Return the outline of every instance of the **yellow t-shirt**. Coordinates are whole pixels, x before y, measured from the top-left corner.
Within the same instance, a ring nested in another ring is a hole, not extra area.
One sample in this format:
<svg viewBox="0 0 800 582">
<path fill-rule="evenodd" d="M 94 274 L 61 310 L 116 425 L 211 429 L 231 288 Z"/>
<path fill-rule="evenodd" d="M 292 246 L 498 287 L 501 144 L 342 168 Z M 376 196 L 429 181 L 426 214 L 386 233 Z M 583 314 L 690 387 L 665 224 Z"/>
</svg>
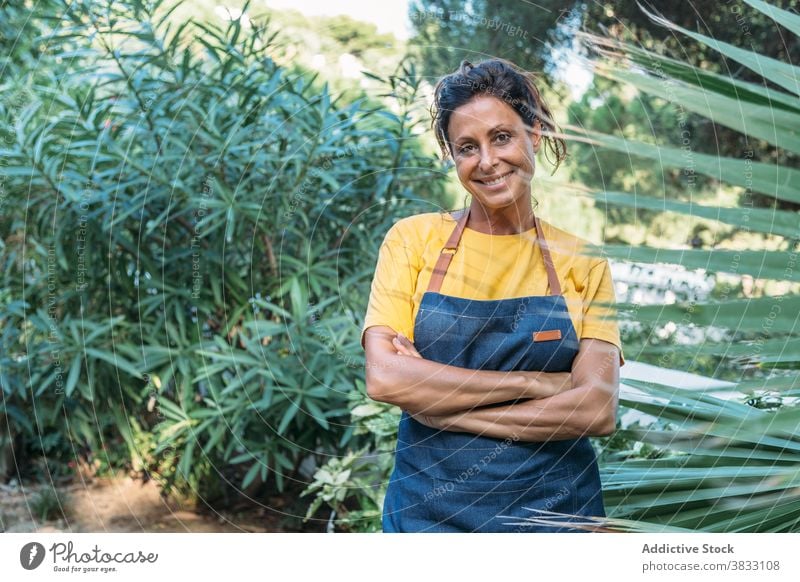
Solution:
<svg viewBox="0 0 800 582">
<path fill-rule="evenodd" d="M 371 326 L 385 325 L 413 340 L 415 318 L 440 252 L 456 225 L 456 220 L 448 213 L 422 213 L 401 219 L 387 232 L 380 249 L 361 338 L 363 348 L 365 330 Z M 511 235 L 492 235 L 465 228 L 457 251 L 453 257 L 440 289 L 441 294 L 476 300 L 492 300 L 548 294 L 547 274 L 534 229 Z M 597 255 L 598 248 L 583 240 L 540 220 L 573 325 L 578 338 L 595 338 L 609 342 L 620 348 L 620 362 L 624 364 L 618 327 L 613 306 L 615 297 L 609 265 L 606 259 Z M 587 254 L 592 249 L 595 255 Z"/>
</svg>

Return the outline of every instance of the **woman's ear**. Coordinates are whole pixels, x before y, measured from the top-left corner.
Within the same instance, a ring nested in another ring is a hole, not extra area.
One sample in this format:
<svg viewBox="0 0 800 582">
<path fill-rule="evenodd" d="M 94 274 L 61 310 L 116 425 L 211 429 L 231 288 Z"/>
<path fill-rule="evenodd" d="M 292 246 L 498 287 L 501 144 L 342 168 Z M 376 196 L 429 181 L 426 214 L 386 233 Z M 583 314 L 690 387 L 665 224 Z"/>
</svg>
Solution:
<svg viewBox="0 0 800 582">
<path fill-rule="evenodd" d="M 540 149 L 542 137 L 541 124 L 539 120 L 535 120 L 532 128 L 528 130 L 531 137 L 534 151 L 534 153 L 538 153 L 539 148 Z"/>
</svg>

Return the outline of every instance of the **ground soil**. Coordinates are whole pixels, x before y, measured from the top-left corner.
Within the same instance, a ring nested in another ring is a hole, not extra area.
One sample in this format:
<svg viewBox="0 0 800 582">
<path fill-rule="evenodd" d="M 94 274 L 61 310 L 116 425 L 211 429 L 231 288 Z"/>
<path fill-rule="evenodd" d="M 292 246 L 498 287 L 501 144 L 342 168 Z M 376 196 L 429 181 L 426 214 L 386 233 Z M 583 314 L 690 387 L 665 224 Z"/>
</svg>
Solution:
<svg viewBox="0 0 800 582">
<path fill-rule="evenodd" d="M 267 532 L 324 531 L 324 525 L 318 521 L 311 521 L 305 524 L 297 516 L 302 505 L 285 497 L 272 497 L 260 503 L 225 511 L 182 507 L 177 502 L 164 500 L 154 481 L 144 481 L 126 476 L 83 479 L 56 487 L 57 499 L 45 520 L 36 514 L 42 509 L 41 496 L 52 486 L 38 485 L 0 484 L 0 532 L 69 532 L 74 533 L 97 532 Z"/>
</svg>

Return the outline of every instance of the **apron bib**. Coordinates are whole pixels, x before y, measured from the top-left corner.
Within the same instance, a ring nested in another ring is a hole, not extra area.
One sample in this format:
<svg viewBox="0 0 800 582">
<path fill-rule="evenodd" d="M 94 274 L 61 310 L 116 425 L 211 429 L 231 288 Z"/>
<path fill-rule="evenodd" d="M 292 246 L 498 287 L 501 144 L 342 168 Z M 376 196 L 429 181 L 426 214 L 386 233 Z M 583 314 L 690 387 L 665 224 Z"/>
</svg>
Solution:
<svg viewBox="0 0 800 582">
<path fill-rule="evenodd" d="M 399 425 L 394 467 L 383 506 L 382 523 L 384 532 L 553 532 L 579 531 L 568 527 L 569 518 L 557 526 L 522 526 L 509 524 L 537 514 L 530 509 L 539 509 L 581 516 L 605 516 L 595 453 L 587 437 L 549 442 L 524 442 L 434 429 L 418 422 L 403 410 Z M 579 344 L 538 218 L 534 217 L 538 243 L 546 266 L 550 295 L 497 300 L 473 300 L 444 295 L 438 291 L 459 243 L 469 215 L 468 207 L 455 227 L 436 264 L 414 323 L 415 347 L 425 359 L 474 370 L 570 372 Z"/>
</svg>

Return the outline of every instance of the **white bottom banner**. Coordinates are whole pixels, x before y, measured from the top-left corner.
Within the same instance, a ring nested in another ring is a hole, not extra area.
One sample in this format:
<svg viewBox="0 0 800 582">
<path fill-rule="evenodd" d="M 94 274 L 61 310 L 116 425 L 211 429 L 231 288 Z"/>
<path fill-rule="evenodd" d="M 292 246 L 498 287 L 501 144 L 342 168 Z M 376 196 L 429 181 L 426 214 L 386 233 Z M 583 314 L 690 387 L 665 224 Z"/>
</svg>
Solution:
<svg viewBox="0 0 800 582">
<path fill-rule="evenodd" d="M 412 581 L 445 580 L 452 581 L 547 580 L 608 579 L 617 582 L 632 580 L 715 580 L 800 581 L 799 534 L 420 534 L 400 535 L 374 534 L 83 534 L 0 534 L 0 581 L 44 580 L 91 580 L 128 581 L 179 579 L 232 580 L 238 576 L 258 576 L 259 580 L 277 579 L 335 581 Z"/>
</svg>

